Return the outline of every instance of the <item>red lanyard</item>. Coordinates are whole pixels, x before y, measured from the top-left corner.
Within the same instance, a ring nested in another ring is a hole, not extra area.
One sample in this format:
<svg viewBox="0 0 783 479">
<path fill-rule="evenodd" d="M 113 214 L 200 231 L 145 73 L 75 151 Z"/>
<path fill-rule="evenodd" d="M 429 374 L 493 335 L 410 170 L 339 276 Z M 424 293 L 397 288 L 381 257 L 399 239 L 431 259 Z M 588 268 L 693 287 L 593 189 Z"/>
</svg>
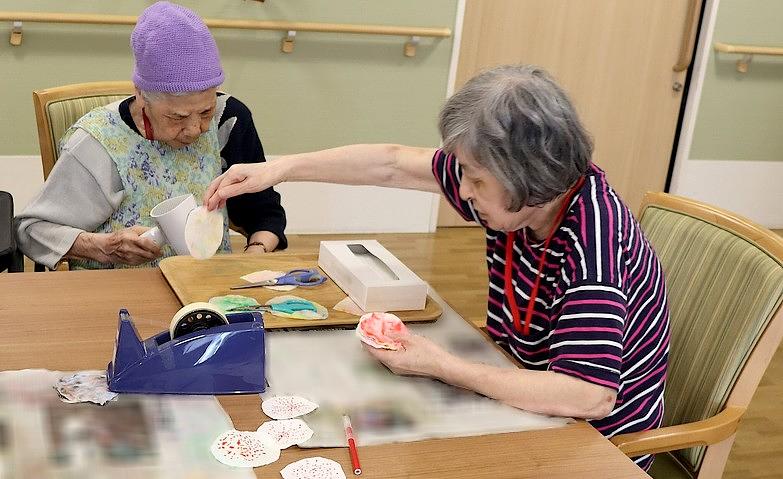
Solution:
<svg viewBox="0 0 783 479">
<path fill-rule="evenodd" d="M 144 110 L 144 108 L 142 108 L 142 116 L 145 133 L 145 137 L 149 140 L 154 140 L 154 132 L 149 119 L 146 114 Z"/>
<path fill-rule="evenodd" d="M 516 231 L 511 231 L 507 233 L 505 260 L 505 280 L 504 287 L 513 319 L 515 330 L 524 334 L 528 335 L 535 304 L 543 274 L 543 270 L 548 249 L 550 242 L 563 219 L 570 203 L 573 197 L 583 184 L 586 179 L 581 176 L 574 186 L 570 189 L 561 206 L 552 229 L 544 243 L 542 253 L 540 257 L 536 277 L 528 302 L 525 314 L 524 330 L 522 329 L 520 315 L 514 292 L 514 287 L 512 281 L 512 273 L 513 249 L 516 233 Z"/>
</svg>

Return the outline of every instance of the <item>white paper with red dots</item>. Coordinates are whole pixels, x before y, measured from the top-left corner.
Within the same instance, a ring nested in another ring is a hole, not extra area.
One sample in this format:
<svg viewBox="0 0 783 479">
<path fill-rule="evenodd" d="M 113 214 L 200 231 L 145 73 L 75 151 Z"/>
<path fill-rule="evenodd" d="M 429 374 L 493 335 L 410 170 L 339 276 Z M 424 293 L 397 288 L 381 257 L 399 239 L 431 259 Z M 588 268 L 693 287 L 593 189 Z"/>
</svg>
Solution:
<svg viewBox="0 0 783 479">
<path fill-rule="evenodd" d="M 277 420 L 287 419 L 291 419 L 308 414 L 318 408 L 318 405 L 304 398 L 296 396 L 272 396 L 274 397 L 264 398 L 261 406 L 263 411 L 269 418 Z"/>
<path fill-rule="evenodd" d="M 236 467 L 259 467 L 269 464 L 278 460 L 280 456 L 280 450 L 275 439 L 267 434 L 250 431 L 229 430 L 220 435 L 213 443 L 210 450 L 215 458 L 223 464 Z"/>
<path fill-rule="evenodd" d="M 282 420 L 276 420 L 264 422 L 257 430 L 260 433 L 265 433 L 275 439 L 280 449 L 284 449 L 293 445 L 297 445 L 303 443 L 311 438 L 313 434 L 313 430 L 301 419 L 286 419 Z"/>
<path fill-rule="evenodd" d="M 288 465 L 279 472 L 283 479 L 346 479 L 346 476 L 340 464 L 332 460 L 321 457 L 311 457 L 294 462 Z"/>
</svg>

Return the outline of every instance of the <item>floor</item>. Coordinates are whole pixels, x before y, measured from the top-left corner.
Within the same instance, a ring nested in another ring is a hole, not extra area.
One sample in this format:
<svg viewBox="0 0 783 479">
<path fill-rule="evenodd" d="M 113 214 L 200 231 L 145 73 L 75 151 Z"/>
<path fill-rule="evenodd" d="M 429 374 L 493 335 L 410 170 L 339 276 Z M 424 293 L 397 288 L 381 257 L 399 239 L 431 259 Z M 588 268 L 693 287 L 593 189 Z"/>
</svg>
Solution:
<svg viewBox="0 0 783 479">
<path fill-rule="evenodd" d="M 483 321 L 485 317 L 487 281 L 485 271 L 483 230 L 476 228 L 441 228 L 438 232 L 431 234 L 335 235 L 290 235 L 290 251 L 315 251 L 320 240 L 328 239 L 365 238 L 374 238 L 379 240 L 394 254 L 425 280 L 458 312 L 464 317 L 475 322 Z M 728 479 L 755 479 L 783 477 L 783 374 L 783 347 L 773 358 L 742 422 L 724 476 Z M 234 250 L 240 250 L 242 238 L 238 237 Z M 26 270 L 32 271 L 32 266 L 28 264 Z"/>
</svg>

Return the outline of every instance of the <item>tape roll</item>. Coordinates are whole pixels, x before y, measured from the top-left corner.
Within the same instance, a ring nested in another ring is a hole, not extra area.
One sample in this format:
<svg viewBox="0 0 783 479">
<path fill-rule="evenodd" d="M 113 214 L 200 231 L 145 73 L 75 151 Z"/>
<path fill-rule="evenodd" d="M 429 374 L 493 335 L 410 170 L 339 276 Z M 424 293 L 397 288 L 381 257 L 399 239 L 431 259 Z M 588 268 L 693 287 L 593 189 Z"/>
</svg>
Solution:
<svg viewBox="0 0 783 479">
<path fill-rule="evenodd" d="M 229 323 L 225 315 L 212 304 L 205 302 L 196 302 L 184 306 L 176 312 L 170 324 L 170 337 L 173 339 L 195 331 L 204 330 L 215 326 L 228 325 Z"/>
</svg>

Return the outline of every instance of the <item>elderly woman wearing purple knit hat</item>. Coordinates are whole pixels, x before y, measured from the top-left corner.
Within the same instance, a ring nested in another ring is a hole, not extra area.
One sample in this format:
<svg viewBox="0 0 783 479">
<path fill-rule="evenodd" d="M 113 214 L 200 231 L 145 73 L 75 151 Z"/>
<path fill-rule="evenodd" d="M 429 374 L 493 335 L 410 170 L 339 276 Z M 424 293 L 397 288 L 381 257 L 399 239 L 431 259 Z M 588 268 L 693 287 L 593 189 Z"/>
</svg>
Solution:
<svg viewBox="0 0 783 479">
<path fill-rule="evenodd" d="M 192 10 L 167 2 L 157 2 L 142 13 L 130 38 L 135 62 L 132 78 L 136 89 L 135 96 L 91 111 L 72 126 L 61 140 L 61 155 L 39 195 L 17 219 L 17 237 L 24 253 L 39 263 L 52 267 L 67 258 L 71 268 L 108 268 L 156 265 L 160 258 L 175 253 L 167 246 L 160 248 L 149 238 L 140 236 L 151 226 L 150 211 L 157 203 L 173 196 L 191 193 L 199 199 L 213 179 L 234 164 L 264 162 L 264 152 L 248 108 L 237 99 L 216 90 L 225 80 L 216 43 L 202 20 Z M 247 252 L 266 252 L 287 247 L 284 232 L 286 220 L 279 196 L 271 187 L 258 192 L 239 196 L 228 203 L 224 221 L 223 251 L 230 251 L 228 236 L 229 219 L 247 234 Z"/>
</svg>

